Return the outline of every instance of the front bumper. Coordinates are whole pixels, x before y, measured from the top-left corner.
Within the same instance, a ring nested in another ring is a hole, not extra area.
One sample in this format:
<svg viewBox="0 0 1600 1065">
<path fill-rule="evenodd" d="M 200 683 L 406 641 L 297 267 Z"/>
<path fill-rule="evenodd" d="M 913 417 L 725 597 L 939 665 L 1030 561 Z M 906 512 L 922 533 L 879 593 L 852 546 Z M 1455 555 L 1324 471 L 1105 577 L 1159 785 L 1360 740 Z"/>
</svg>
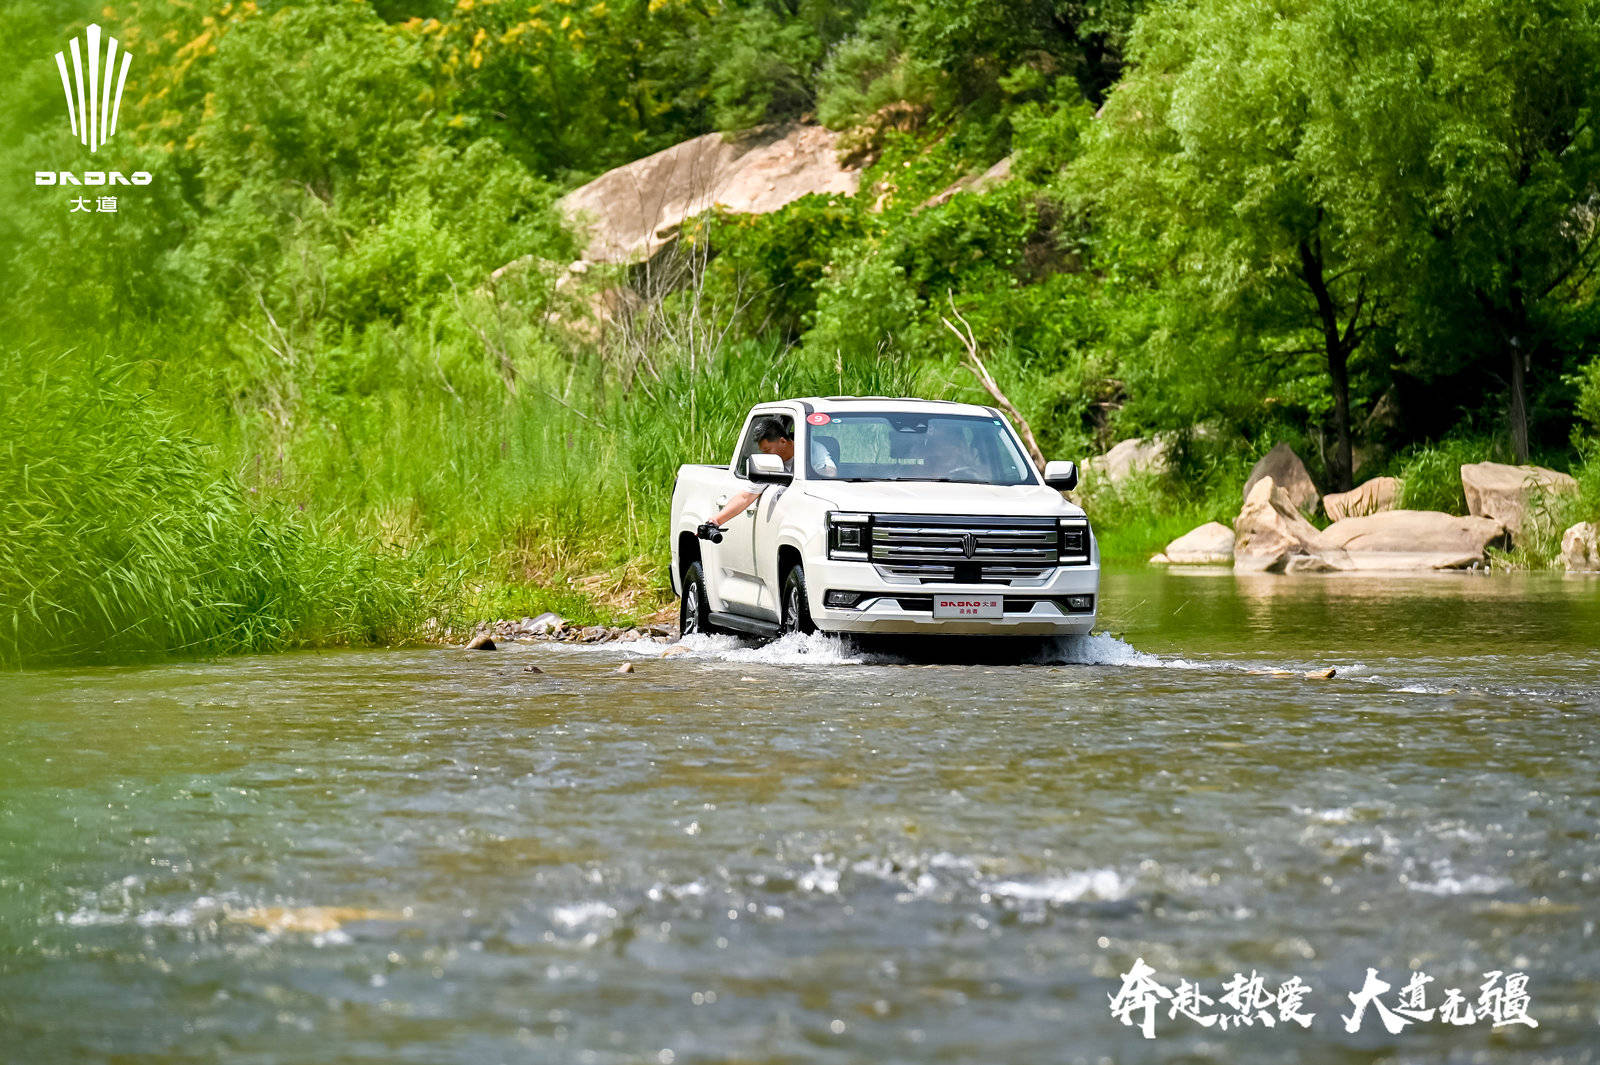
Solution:
<svg viewBox="0 0 1600 1065">
<path fill-rule="evenodd" d="M 1059 566 L 1046 581 L 1025 586 L 1000 584 L 912 583 L 885 580 L 871 562 L 815 560 L 806 564 L 806 582 L 813 622 L 821 631 L 858 633 L 1041 636 L 1087 634 L 1094 628 L 1097 619 L 1100 568 L 1098 564 Z M 934 619 L 930 599 L 935 594 L 1001 595 L 1005 600 L 1004 617 L 997 619 Z M 827 591 L 861 592 L 865 596 L 857 608 L 831 608 L 823 605 Z M 1072 595 L 1094 595 L 1094 610 L 1069 612 L 1053 601 Z"/>
</svg>

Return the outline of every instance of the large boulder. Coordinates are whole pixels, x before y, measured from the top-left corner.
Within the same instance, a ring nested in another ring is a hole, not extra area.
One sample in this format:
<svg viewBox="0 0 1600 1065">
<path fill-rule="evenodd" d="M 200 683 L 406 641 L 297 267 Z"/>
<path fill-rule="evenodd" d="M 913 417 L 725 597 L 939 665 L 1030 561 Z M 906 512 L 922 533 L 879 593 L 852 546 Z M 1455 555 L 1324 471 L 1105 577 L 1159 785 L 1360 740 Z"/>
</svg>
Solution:
<svg viewBox="0 0 1600 1065">
<path fill-rule="evenodd" d="M 1340 552 L 1349 569 L 1387 571 L 1461 569 L 1485 564 L 1487 548 L 1505 543 L 1506 531 L 1501 523 L 1491 518 L 1455 516 L 1435 511 L 1391 510 L 1370 515 L 1339 520 L 1320 533 L 1319 545 L 1324 553 Z"/>
<path fill-rule="evenodd" d="M 1236 570 L 1248 572 L 1285 572 L 1296 557 L 1323 555 L 1319 532 L 1303 515 L 1285 491 L 1270 476 L 1255 480 L 1235 523 L 1234 561 Z M 1337 568 L 1337 560 L 1329 560 L 1330 567 Z M 1298 563 L 1296 569 L 1303 568 L 1304 563 Z"/>
<path fill-rule="evenodd" d="M 1228 564 L 1234 560 L 1235 534 L 1229 527 L 1218 522 L 1209 522 L 1170 542 L 1163 553 L 1154 556 L 1152 562 L 1164 564 Z"/>
<path fill-rule="evenodd" d="M 1086 459 L 1083 464 L 1085 478 L 1101 480 L 1117 486 L 1138 472 L 1156 472 L 1166 467 L 1169 451 L 1168 443 L 1158 438 L 1131 438 L 1120 441 L 1104 454 Z"/>
<path fill-rule="evenodd" d="M 726 140 L 720 132 L 702 135 L 610 171 L 557 200 L 558 210 L 588 238 L 582 258 L 591 262 L 636 263 L 649 259 L 674 239 L 685 220 L 717 206 L 736 213 L 760 214 L 772 212 L 810 193 L 853 195 L 859 186 L 860 169 L 841 166 L 836 159 L 836 134 L 820 125 L 797 125 L 784 130 L 770 130 L 738 140 Z"/>
<path fill-rule="evenodd" d="M 924 202 L 920 207 L 924 208 L 942 205 L 961 192 L 980 192 L 1011 179 L 1012 157 L 1007 156 L 983 171 L 966 175 L 947 186 Z"/>
<path fill-rule="evenodd" d="M 1460 472 L 1469 515 L 1491 518 L 1500 522 L 1514 535 L 1523 529 L 1536 497 L 1577 493 L 1577 482 L 1569 475 L 1538 466 L 1519 466 L 1488 462 L 1462 465 Z"/>
<path fill-rule="evenodd" d="M 1582 522 L 1569 527 L 1563 535 L 1561 546 L 1561 560 L 1567 571 L 1574 572 L 1600 572 L 1600 526 L 1592 522 Z"/>
<path fill-rule="evenodd" d="M 1281 443 L 1273 448 L 1254 465 L 1246 482 L 1242 495 L 1247 501 L 1252 491 L 1261 480 L 1270 478 L 1298 510 L 1307 513 L 1314 512 L 1320 496 L 1302 461 L 1289 445 Z"/>
<path fill-rule="evenodd" d="M 1336 522 L 1347 517 L 1358 517 L 1395 509 L 1399 500 L 1400 480 L 1394 477 L 1379 477 L 1368 480 L 1349 492 L 1327 494 L 1322 497 L 1323 508 L 1329 519 Z"/>
</svg>

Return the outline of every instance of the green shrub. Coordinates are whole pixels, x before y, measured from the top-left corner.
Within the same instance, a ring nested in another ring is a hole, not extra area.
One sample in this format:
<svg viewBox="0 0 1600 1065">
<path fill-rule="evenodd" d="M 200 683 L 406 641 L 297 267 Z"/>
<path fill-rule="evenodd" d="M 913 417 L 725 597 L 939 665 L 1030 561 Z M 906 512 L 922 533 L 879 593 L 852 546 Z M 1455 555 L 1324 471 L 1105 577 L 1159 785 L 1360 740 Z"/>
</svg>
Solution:
<svg viewBox="0 0 1600 1065">
<path fill-rule="evenodd" d="M 1450 438 L 1435 444 L 1418 446 L 1402 457 L 1399 475 L 1401 479 L 1400 505 L 1404 509 L 1438 511 L 1453 514 L 1466 514 L 1467 508 L 1460 472 L 1462 465 L 1488 460 L 1493 452 L 1492 444 L 1488 440 L 1459 438 Z"/>
<path fill-rule="evenodd" d="M 1581 438 L 1585 433 L 1600 440 L 1600 356 L 1590 360 L 1579 372 L 1567 380 L 1577 388 L 1575 411 L 1579 424 L 1574 427 L 1574 435 Z"/>
</svg>

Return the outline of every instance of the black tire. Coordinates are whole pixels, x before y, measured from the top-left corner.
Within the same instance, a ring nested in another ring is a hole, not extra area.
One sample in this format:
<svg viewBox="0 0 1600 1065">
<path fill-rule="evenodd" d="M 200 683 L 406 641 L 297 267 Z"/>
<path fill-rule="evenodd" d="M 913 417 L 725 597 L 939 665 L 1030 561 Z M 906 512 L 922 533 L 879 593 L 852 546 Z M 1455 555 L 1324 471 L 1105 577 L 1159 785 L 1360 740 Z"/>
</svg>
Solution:
<svg viewBox="0 0 1600 1065">
<path fill-rule="evenodd" d="M 782 634 L 797 633 L 809 635 L 817 631 L 811 616 L 803 566 L 795 565 L 786 576 L 783 589 L 781 628 Z"/>
<path fill-rule="evenodd" d="M 680 600 L 680 616 L 679 621 L 680 637 L 693 633 L 710 634 L 715 631 L 709 621 L 710 610 L 703 567 L 699 560 L 690 563 L 684 573 L 682 581 L 683 593 Z"/>
</svg>

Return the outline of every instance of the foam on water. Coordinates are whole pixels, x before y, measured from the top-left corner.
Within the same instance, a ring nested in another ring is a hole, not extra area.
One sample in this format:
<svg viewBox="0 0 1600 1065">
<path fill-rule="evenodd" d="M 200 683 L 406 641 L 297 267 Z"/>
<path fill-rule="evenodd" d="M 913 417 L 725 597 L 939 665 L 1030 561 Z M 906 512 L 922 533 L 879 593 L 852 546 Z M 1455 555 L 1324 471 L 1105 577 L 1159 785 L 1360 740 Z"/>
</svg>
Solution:
<svg viewBox="0 0 1600 1065">
<path fill-rule="evenodd" d="M 1511 882 L 1503 877 L 1474 873 L 1459 877 L 1447 874 L 1432 881 L 1420 881 L 1403 879 L 1406 888 L 1411 891 L 1438 896 L 1452 896 L 1466 894 L 1493 894 L 1511 886 Z"/>
<path fill-rule="evenodd" d="M 791 634 L 764 643 L 729 635 L 690 634 L 668 647 L 682 648 L 672 657 L 745 664 L 826 666 L 839 665 L 911 665 L 917 660 L 886 652 L 864 648 L 849 636 L 818 633 L 809 635 Z M 1216 668 L 1180 658 L 1166 658 L 1140 651 L 1120 638 L 1103 633 L 1058 637 L 1046 640 L 1038 650 L 1019 664 L 1035 665 L 1079 665 L 1190 669 Z M 576 650 L 620 653 L 643 657 L 660 657 L 666 648 L 653 642 L 640 641 L 619 643 L 572 645 Z"/>
<path fill-rule="evenodd" d="M 551 917 L 560 926 L 567 929 L 574 929 L 587 924 L 612 920 L 617 917 L 617 909 L 602 900 L 585 900 L 573 904 L 554 907 L 551 911 Z"/>
<path fill-rule="evenodd" d="M 1127 894 L 1128 886 L 1114 869 L 1103 868 L 1050 877 L 1034 881 L 1006 880 L 991 884 L 988 888 L 989 894 L 1020 902 L 1073 903 L 1087 898 L 1102 901 L 1118 901 Z"/>
</svg>

